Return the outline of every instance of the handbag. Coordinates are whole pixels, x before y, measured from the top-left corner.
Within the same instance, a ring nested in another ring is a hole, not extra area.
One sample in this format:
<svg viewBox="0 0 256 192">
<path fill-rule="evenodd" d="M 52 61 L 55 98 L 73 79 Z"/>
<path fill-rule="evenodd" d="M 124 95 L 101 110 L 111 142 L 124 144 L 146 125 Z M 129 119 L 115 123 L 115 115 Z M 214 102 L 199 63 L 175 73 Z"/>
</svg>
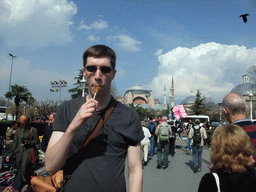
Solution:
<svg viewBox="0 0 256 192">
<path fill-rule="evenodd" d="M 31 148 L 30 157 L 30 163 L 33 164 L 39 161 L 39 152 L 36 148 L 35 150 L 35 147 L 33 147 Z M 31 126 L 30 133 L 30 140 L 31 142 L 32 138 L 33 131 Z"/>
<path fill-rule="evenodd" d="M 103 126 L 114 109 L 118 102 L 112 97 L 109 105 L 106 107 L 105 112 L 98 122 L 94 129 L 81 148 L 76 154 L 67 160 L 65 165 L 64 168 L 65 172 L 63 172 L 63 170 L 58 171 L 58 172 L 51 176 L 36 176 L 31 179 L 31 183 L 32 191 L 37 192 L 62 192 L 63 190 L 64 185 L 68 179 L 69 179 L 71 174 L 76 170 L 77 164 L 81 158 L 83 154 L 89 146 L 93 139 L 96 137 Z"/>
</svg>

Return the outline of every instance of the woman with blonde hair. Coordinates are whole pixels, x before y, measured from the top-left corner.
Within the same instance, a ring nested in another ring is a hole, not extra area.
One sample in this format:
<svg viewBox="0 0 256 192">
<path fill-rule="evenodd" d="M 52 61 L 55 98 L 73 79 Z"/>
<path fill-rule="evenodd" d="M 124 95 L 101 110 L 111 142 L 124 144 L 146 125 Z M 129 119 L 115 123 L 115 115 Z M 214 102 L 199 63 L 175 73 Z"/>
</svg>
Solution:
<svg viewBox="0 0 256 192">
<path fill-rule="evenodd" d="M 229 125 L 223 126 L 216 129 L 213 135 L 212 141 L 211 152 L 211 161 L 212 163 L 211 172 L 204 175 L 200 182 L 199 188 L 199 192 L 208 192 L 233 191 L 231 192 L 240 191 L 256 191 L 256 172 L 253 166 L 253 162 L 249 158 L 253 152 L 251 148 L 251 142 L 249 137 L 245 131 L 240 127 L 236 125 L 230 124 Z"/>
</svg>

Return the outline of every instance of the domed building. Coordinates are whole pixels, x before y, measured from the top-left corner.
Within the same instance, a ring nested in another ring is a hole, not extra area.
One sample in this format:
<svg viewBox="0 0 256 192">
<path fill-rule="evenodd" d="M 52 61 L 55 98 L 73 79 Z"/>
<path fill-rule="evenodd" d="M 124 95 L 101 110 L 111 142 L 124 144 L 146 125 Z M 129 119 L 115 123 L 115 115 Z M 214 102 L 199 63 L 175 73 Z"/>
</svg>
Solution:
<svg viewBox="0 0 256 192">
<path fill-rule="evenodd" d="M 138 84 L 134 86 L 133 86 L 126 91 L 124 95 L 116 97 L 115 99 L 122 103 L 126 105 L 133 104 L 138 105 L 143 108 L 146 109 L 162 110 L 166 110 L 167 106 L 166 96 L 167 97 L 166 87 L 164 84 L 164 90 L 163 94 L 164 98 L 164 102 L 165 103 L 161 104 L 158 99 L 154 98 L 152 91 L 153 90 L 148 90 Z M 171 100 L 171 106 L 174 106 L 174 82 L 172 77 L 170 92 L 169 96 Z"/>
<path fill-rule="evenodd" d="M 190 93 L 190 96 L 186 97 L 182 102 L 181 104 L 183 105 L 188 115 L 194 114 L 193 113 L 193 112 L 191 108 L 190 107 L 195 104 L 196 96 L 194 96 L 194 92 L 192 90 Z"/>
<path fill-rule="evenodd" d="M 154 97 L 152 93 L 151 94 L 151 90 L 147 90 L 143 87 L 137 84 L 136 86 L 133 86 L 126 91 L 124 95 L 124 103 L 127 104 L 136 104 L 138 105 L 143 104 L 147 104 L 151 107 L 155 106 L 154 105 Z"/>
<path fill-rule="evenodd" d="M 256 85 L 255 83 L 251 83 L 248 75 L 244 75 L 243 78 L 243 83 L 240 84 L 234 87 L 231 91 L 231 93 L 237 93 L 243 96 L 246 102 L 247 106 L 247 117 L 249 118 L 252 111 L 252 118 L 253 120 L 256 116 L 256 112 L 255 109 L 256 109 L 255 105 L 256 97 Z M 252 101 L 252 106 L 250 106 L 250 101 Z"/>
</svg>

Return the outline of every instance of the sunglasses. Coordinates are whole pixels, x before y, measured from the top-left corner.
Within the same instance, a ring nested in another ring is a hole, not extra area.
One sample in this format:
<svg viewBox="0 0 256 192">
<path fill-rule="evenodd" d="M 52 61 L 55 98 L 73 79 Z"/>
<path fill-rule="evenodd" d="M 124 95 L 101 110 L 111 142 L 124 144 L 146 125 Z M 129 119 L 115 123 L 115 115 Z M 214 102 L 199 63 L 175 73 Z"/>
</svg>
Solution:
<svg viewBox="0 0 256 192">
<path fill-rule="evenodd" d="M 99 68 L 102 73 L 109 73 L 113 70 L 112 69 L 111 67 L 104 66 L 98 67 L 91 65 L 93 66 L 89 66 L 85 67 L 88 72 L 96 72 L 98 68 Z"/>
</svg>

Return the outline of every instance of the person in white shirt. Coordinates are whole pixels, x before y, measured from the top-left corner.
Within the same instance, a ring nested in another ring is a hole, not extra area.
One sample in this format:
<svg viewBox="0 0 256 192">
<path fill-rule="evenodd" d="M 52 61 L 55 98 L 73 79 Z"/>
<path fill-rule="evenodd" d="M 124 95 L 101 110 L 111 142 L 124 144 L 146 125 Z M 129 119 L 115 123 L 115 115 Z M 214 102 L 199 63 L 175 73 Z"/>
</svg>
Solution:
<svg viewBox="0 0 256 192">
<path fill-rule="evenodd" d="M 148 128 L 144 127 L 146 126 L 146 122 L 142 121 L 142 126 L 143 132 L 145 137 L 144 138 L 141 142 L 141 146 L 143 153 L 143 165 L 147 165 L 148 161 L 148 151 L 150 144 L 150 138 L 152 137 L 151 133 L 150 133 Z"/>
</svg>

